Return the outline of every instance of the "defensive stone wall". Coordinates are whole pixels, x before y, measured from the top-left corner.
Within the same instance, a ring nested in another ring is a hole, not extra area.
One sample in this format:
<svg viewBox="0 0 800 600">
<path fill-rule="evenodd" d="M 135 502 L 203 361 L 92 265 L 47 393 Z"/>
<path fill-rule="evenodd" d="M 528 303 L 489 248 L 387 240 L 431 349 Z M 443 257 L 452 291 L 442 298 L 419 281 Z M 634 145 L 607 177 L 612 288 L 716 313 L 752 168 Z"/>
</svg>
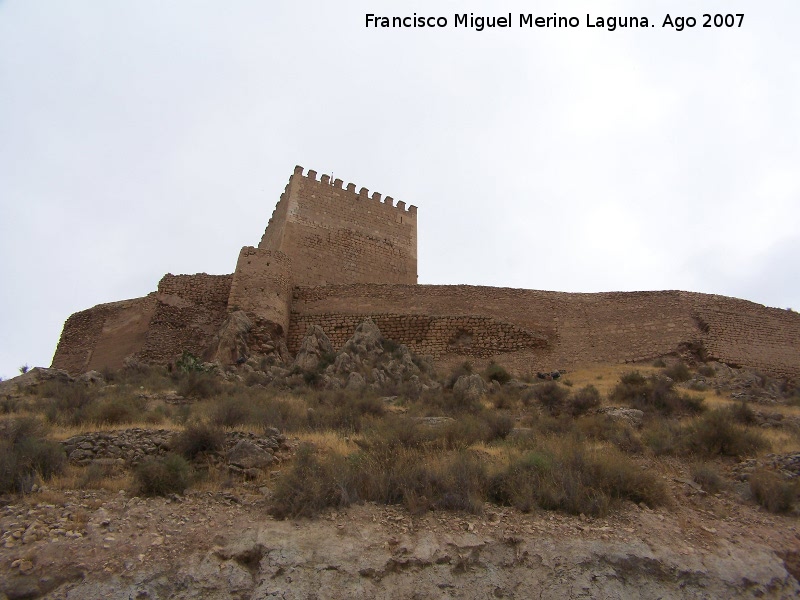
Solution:
<svg viewBox="0 0 800 600">
<path fill-rule="evenodd" d="M 291 271 L 291 261 L 283 252 L 244 246 L 240 252 L 235 272 L 233 276 L 228 303 L 228 310 L 242 310 L 264 321 L 274 323 L 277 327 L 274 333 L 280 336 L 285 335 L 289 327 L 289 310 L 292 294 Z"/>
<path fill-rule="evenodd" d="M 165 275 L 158 285 L 156 309 L 150 324 L 146 340 L 137 357 L 141 360 L 158 364 L 166 364 L 172 362 L 185 351 L 201 357 L 228 314 L 227 309 L 233 275 L 210 275 L 203 273 L 193 275 Z"/>
<path fill-rule="evenodd" d="M 317 181 L 317 173 L 310 169 L 304 177 L 302 168 L 297 166 L 275 210 L 258 248 L 268 250 L 280 250 L 292 260 L 292 278 L 295 285 L 312 285 L 362 283 L 392 283 L 415 284 L 417 280 L 416 234 L 417 230 L 417 211 L 415 206 L 406 207 L 405 203 L 361 188 L 356 193 L 356 185 L 350 182 L 345 188 L 340 178 L 333 181 L 325 174 Z"/>
<path fill-rule="evenodd" d="M 337 347 L 353 332 L 353 324 L 368 316 L 374 319 L 386 337 L 408 345 L 413 351 L 433 355 L 438 366 L 448 368 L 467 359 L 482 367 L 491 358 L 520 374 L 593 363 L 643 361 L 691 347 L 706 349 L 710 356 L 725 362 L 759 368 L 775 376 L 800 377 L 800 315 L 732 298 L 675 291 L 579 294 L 471 286 L 348 285 L 295 288 L 288 344 L 291 351 L 296 349 L 309 323 L 321 325 Z"/>
<path fill-rule="evenodd" d="M 137 353 L 143 346 L 148 334 L 148 329 L 157 305 L 156 295 L 152 294 L 147 297 L 99 305 L 71 315 L 66 322 L 51 365 L 56 368 L 64 369 L 71 373 L 81 373 L 91 370 L 101 370 L 106 367 L 119 368 L 126 357 Z"/>
<path fill-rule="evenodd" d="M 759 369 L 771 375 L 800 379 L 800 314 L 726 297 L 677 291 L 580 294 L 471 286 L 417 285 L 417 209 L 342 181 L 296 167 L 275 209 L 258 248 L 242 248 L 234 275 L 166 275 L 158 285 L 158 291 L 144 298 L 102 305 L 72 315 L 66 322 L 52 365 L 73 372 L 121 366 L 127 356 L 161 365 L 174 361 L 184 350 L 204 357 L 230 311 L 245 310 L 252 323 L 247 343 L 250 353 L 274 350 L 285 336 L 290 352 L 297 352 L 308 325 L 320 324 L 338 349 L 365 317 L 372 317 L 387 338 L 406 344 L 417 353 L 432 355 L 440 369 L 471 359 L 479 368 L 492 359 L 519 375 L 592 363 L 646 361 L 669 353 L 706 350 L 708 356 L 730 364 Z"/>
</svg>

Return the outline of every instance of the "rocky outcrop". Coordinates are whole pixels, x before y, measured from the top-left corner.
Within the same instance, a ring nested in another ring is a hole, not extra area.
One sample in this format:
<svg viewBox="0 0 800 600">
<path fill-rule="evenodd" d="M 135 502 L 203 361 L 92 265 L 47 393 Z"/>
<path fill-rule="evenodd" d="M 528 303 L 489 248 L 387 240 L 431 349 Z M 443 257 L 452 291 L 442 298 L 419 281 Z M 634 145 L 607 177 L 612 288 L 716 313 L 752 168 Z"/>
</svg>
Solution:
<svg viewBox="0 0 800 600">
<path fill-rule="evenodd" d="M 206 357 L 209 362 L 216 362 L 223 365 L 240 363 L 245 361 L 250 355 L 247 343 L 247 337 L 253 326 L 252 322 L 243 310 L 230 312 L 214 337 Z"/>
<path fill-rule="evenodd" d="M 509 531 L 481 532 L 466 520 L 460 531 L 401 530 L 399 526 L 411 524 L 404 516 L 389 514 L 387 521 L 374 522 L 378 515 L 365 510 L 362 519 L 292 523 L 263 521 L 216 538 L 214 547 L 206 551 L 188 553 L 179 559 L 135 563 L 124 573 L 91 573 L 61 589 L 71 600 L 148 598 L 203 599 L 254 598 L 327 599 L 420 598 L 549 598 L 639 599 L 644 598 L 795 598 L 800 592 L 800 585 L 770 548 L 755 542 L 746 546 L 724 543 L 718 548 L 688 553 L 668 543 L 649 544 L 637 538 L 622 542 L 598 538 L 592 525 L 586 525 L 584 537 L 553 532 L 540 535 Z M 23 578 L 7 577 L 6 591 Z M 159 536 L 152 544 L 167 544 Z"/>
<path fill-rule="evenodd" d="M 329 339 L 322 328 L 316 325 L 312 325 L 308 330 L 299 350 L 296 355 L 293 363 L 293 367 L 304 371 L 314 371 L 319 366 L 321 361 L 334 354 L 334 350 Z"/>
</svg>

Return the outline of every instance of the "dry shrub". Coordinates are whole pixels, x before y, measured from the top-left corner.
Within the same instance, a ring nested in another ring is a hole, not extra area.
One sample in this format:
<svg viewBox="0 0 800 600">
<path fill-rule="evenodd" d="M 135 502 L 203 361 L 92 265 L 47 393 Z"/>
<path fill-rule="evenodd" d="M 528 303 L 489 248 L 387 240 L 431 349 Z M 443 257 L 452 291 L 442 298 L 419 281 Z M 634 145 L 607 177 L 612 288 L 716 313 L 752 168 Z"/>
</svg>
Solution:
<svg viewBox="0 0 800 600">
<path fill-rule="evenodd" d="M 713 465 L 706 463 L 698 463 L 693 466 L 691 472 L 692 476 L 692 480 L 701 486 L 706 491 L 713 494 L 720 492 L 727 487 L 726 483 L 724 479 Z"/>
<path fill-rule="evenodd" d="M 641 453 L 644 447 L 638 433 L 631 426 L 605 415 L 598 414 L 581 418 L 577 423 L 578 429 L 584 436 L 592 440 L 607 442 L 616 446 L 619 450 L 629 453 Z"/>
<path fill-rule="evenodd" d="M 190 467 L 188 462 L 182 457 L 172 452 L 162 457 L 152 457 L 148 458 L 138 465 L 134 472 L 134 479 L 135 493 L 147 496 L 163 496 L 175 493 L 183 493 L 190 483 Z"/>
<path fill-rule="evenodd" d="M 594 386 L 590 384 L 572 393 L 569 399 L 568 406 L 569 413 L 573 416 L 577 416 L 585 414 L 590 410 L 598 407 L 601 402 L 601 398 L 599 392 Z"/>
<path fill-rule="evenodd" d="M 483 373 L 487 381 L 496 381 L 502 385 L 509 382 L 512 378 L 509 372 L 504 368 L 493 361 L 491 361 Z"/>
<path fill-rule="evenodd" d="M 685 432 L 685 446 L 688 451 L 701 456 L 729 456 L 739 458 L 755 454 L 759 451 L 769 447 L 769 443 L 760 432 L 746 428 L 734 422 L 730 412 L 722 409 L 717 409 L 705 415 L 701 418 L 688 426 Z"/>
<path fill-rule="evenodd" d="M 189 425 L 186 429 L 175 437 L 172 445 L 172 449 L 179 454 L 187 459 L 191 460 L 195 459 L 204 454 L 208 454 L 221 451 L 223 449 L 225 441 L 225 436 L 224 432 L 221 428 L 204 423 L 194 423 Z"/>
<path fill-rule="evenodd" d="M 617 403 L 626 403 L 633 407 L 646 412 L 655 413 L 667 416 L 675 414 L 696 414 L 703 411 L 702 399 L 685 394 L 680 394 L 674 387 L 674 382 L 664 377 L 656 375 L 645 377 L 635 371 L 623 375 L 618 383 L 608 396 L 611 401 Z"/>
<path fill-rule="evenodd" d="M 348 474 L 342 459 L 335 455 L 331 455 L 324 461 L 317 457 L 311 444 L 304 444 L 298 447 L 292 468 L 283 474 L 276 484 L 269 510 L 270 514 L 278 519 L 308 517 L 313 517 L 325 508 L 349 505 L 352 500 L 347 494 L 348 483 L 346 478 Z"/>
<path fill-rule="evenodd" d="M 218 378 L 209 373 L 193 371 L 175 373 L 178 380 L 177 390 L 178 394 L 187 398 L 203 400 L 219 395 L 222 390 L 222 384 Z"/>
<path fill-rule="evenodd" d="M 557 383 L 553 381 L 550 381 L 534 386 L 523 399 L 526 405 L 530 404 L 533 399 L 540 404 L 552 414 L 555 415 L 560 414 L 564 406 L 566 399 L 569 395 L 569 391 L 565 389 Z"/>
<path fill-rule="evenodd" d="M 224 427 L 234 427 L 250 423 L 253 416 L 252 404 L 242 397 L 234 396 L 229 396 L 216 403 L 212 411 L 210 419 L 214 424 Z"/>
<path fill-rule="evenodd" d="M 678 422 L 669 420 L 657 419 L 652 419 L 648 423 L 642 433 L 642 440 L 646 446 L 650 448 L 655 455 L 676 455 L 681 454 L 684 450 L 683 437 L 684 439 L 684 430 Z"/>
<path fill-rule="evenodd" d="M 796 481 L 788 481 L 775 472 L 762 469 L 752 472 L 749 477 L 750 490 L 754 500 L 760 505 L 769 511 L 775 513 L 785 513 L 791 510 L 797 498 L 800 487 Z"/>
<path fill-rule="evenodd" d="M 679 361 L 663 370 L 663 374 L 678 383 L 688 381 L 691 377 L 691 372 L 685 363 Z"/>
<path fill-rule="evenodd" d="M 471 362 L 463 362 L 452 370 L 450 374 L 446 379 L 444 387 L 450 391 L 461 376 L 468 376 L 473 374 L 473 368 Z"/>
<path fill-rule="evenodd" d="M 99 401 L 94 403 L 87 409 L 84 420 L 100 425 L 116 425 L 135 422 L 141 420 L 144 412 L 142 403 L 130 399 L 114 398 L 109 400 Z"/>
<path fill-rule="evenodd" d="M 716 370 L 712 365 L 703 365 L 699 366 L 697 370 L 699 374 L 705 377 L 712 377 L 716 376 Z"/>
<path fill-rule="evenodd" d="M 528 453 L 513 461 L 506 470 L 496 474 L 491 483 L 491 498 L 496 502 L 514 506 L 523 511 L 529 511 L 537 507 L 549 510 L 559 510 L 573 514 L 584 514 L 598 516 L 606 514 L 613 502 L 625 499 L 654 506 L 664 503 L 666 489 L 662 481 L 649 472 L 644 471 L 618 451 L 609 448 L 597 453 L 590 453 L 580 444 L 572 440 L 561 444 Z"/>
<path fill-rule="evenodd" d="M 38 476 L 45 480 L 63 471 L 67 461 L 66 455 L 62 446 L 56 442 L 43 439 L 44 427 L 37 419 L 26 417 L 6 421 L 0 431 L 0 493 L 25 493 L 29 491 Z"/>
</svg>

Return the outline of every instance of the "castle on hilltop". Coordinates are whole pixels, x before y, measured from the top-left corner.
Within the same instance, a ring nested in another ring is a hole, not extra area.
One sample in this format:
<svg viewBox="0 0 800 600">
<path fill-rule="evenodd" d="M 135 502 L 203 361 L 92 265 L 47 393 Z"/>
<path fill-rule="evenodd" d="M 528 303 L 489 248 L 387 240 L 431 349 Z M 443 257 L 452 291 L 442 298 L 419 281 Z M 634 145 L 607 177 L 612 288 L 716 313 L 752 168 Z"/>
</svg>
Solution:
<svg viewBox="0 0 800 600">
<path fill-rule="evenodd" d="M 723 296 L 676 291 L 587 293 L 569 293 L 459 285 L 417 285 L 417 208 L 356 186 L 296 167 L 257 247 L 242 247 L 233 275 L 164 275 L 155 292 L 141 298 L 99 305 L 71 315 L 66 322 L 52 364 L 73 373 L 121 367 L 127 359 L 163 365 L 172 363 L 186 351 L 209 360 L 235 364 L 249 356 L 296 352 L 309 325 L 320 325 L 338 350 L 364 318 L 372 318 L 385 337 L 407 345 L 413 352 L 431 355 L 436 365 L 445 369 L 468 359 L 479 367 L 493 359 L 518 375 L 592 363 L 645 361 L 669 354 L 696 352 L 729 364 L 758 369 L 770 374 L 795 380 L 800 376 L 800 314 Z M 246 341 L 229 352 L 219 351 L 232 315 L 247 315 Z"/>
</svg>

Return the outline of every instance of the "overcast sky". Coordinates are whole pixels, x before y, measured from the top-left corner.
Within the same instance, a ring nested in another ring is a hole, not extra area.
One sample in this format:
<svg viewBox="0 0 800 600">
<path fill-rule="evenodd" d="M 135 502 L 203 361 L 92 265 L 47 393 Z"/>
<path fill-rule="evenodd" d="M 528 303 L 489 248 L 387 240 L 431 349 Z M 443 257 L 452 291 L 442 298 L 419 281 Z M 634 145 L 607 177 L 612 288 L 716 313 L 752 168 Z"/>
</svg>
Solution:
<svg viewBox="0 0 800 600">
<path fill-rule="evenodd" d="M 677 289 L 735 296 L 771 306 L 800 308 L 800 4 L 797 0 L 741 1 L 396 1 L 0 0 L 0 376 L 12 377 L 21 364 L 49 366 L 65 319 L 72 313 L 100 303 L 142 296 L 154 290 L 163 273 L 232 273 L 240 246 L 257 244 L 295 163 L 419 206 L 419 282 L 500 286 L 577 292 Z M 403 16 L 447 16 L 447 29 L 366 29 L 366 13 Z M 453 27 L 455 12 L 512 16 L 513 27 L 480 31 Z M 647 17 L 655 27 L 611 30 L 585 27 L 586 15 Z M 579 17 L 579 28 L 519 28 L 518 14 L 553 15 Z M 703 13 L 744 13 L 741 28 L 702 28 Z M 698 26 L 680 31 L 662 25 L 665 15 L 696 17 Z"/>
</svg>

